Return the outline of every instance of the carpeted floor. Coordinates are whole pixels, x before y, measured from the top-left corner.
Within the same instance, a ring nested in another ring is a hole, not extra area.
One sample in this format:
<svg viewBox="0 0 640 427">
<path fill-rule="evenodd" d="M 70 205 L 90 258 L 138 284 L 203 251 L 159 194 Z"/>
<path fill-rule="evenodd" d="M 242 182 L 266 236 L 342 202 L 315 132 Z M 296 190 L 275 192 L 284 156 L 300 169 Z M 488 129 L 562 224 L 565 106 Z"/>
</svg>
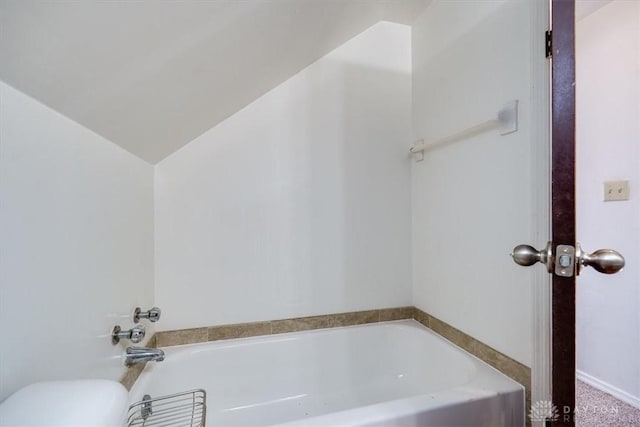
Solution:
<svg viewBox="0 0 640 427">
<path fill-rule="evenodd" d="M 619 400 L 612 396 L 578 380 L 576 388 L 576 425 L 579 427 L 601 427 L 605 426 L 626 427 L 640 427 L 640 410 Z"/>
</svg>

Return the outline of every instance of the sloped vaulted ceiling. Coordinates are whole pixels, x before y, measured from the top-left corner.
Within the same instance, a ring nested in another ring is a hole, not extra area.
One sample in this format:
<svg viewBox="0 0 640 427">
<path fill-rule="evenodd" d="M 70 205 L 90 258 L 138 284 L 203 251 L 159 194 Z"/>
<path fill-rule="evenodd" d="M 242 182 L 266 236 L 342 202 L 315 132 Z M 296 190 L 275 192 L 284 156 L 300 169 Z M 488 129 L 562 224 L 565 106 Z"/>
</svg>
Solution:
<svg viewBox="0 0 640 427">
<path fill-rule="evenodd" d="M 229 116 L 333 49 L 380 20 L 409 23 L 430 0 L 279 0 L 137 1 L 91 0 L 61 1 L 0 0 L 0 78 L 6 82 L 151 163 L 157 162 Z"/>
</svg>

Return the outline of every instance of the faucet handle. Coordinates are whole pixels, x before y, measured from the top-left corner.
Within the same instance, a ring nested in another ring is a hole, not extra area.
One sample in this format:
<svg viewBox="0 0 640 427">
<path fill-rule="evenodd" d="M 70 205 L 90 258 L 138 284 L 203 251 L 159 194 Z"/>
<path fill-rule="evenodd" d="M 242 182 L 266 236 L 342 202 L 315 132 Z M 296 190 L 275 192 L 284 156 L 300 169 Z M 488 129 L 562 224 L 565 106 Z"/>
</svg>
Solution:
<svg viewBox="0 0 640 427">
<path fill-rule="evenodd" d="M 146 333 L 145 329 L 143 325 L 135 325 L 132 329 L 128 330 L 122 330 L 120 326 L 116 325 L 112 331 L 112 344 L 115 345 L 119 343 L 121 339 L 127 339 L 134 343 L 138 343 L 142 341 Z"/>
<path fill-rule="evenodd" d="M 160 319 L 161 313 L 161 309 L 157 307 L 154 307 L 148 310 L 149 311 L 142 312 L 140 307 L 136 307 L 133 318 L 134 322 L 137 323 L 142 319 L 147 319 L 151 322 L 156 322 Z"/>
</svg>

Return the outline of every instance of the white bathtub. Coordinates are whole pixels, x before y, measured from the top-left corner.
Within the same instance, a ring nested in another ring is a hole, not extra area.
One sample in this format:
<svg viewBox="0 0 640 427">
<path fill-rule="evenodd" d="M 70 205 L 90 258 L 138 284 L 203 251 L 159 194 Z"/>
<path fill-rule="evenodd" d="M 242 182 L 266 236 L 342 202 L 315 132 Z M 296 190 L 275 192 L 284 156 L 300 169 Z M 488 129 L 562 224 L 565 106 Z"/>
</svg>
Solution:
<svg viewBox="0 0 640 427">
<path fill-rule="evenodd" d="M 166 361 L 159 363 L 149 363 L 130 392 L 131 402 L 139 401 L 145 393 L 153 397 L 201 387 L 207 391 L 207 426 L 260 426 L 265 425 L 314 426 L 524 426 L 524 391 L 522 386 L 412 320 L 399 321 L 180 346 L 165 349 Z"/>
</svg>

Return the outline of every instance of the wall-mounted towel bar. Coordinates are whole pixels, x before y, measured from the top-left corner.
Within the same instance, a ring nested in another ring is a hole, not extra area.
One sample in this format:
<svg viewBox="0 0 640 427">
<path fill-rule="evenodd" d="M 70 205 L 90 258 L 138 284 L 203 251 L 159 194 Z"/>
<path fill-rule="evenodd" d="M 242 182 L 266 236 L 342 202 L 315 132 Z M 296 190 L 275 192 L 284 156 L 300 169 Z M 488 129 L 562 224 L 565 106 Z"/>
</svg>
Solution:
<svg viewBox="0 0 640 427">
<path fill-rule="evenodd" d="M 420 161 L 424 159 L 424 152 L 428 150 L 454 142 L 492 130 L 499 130 L 500 135 L 507 135 L 518 131 L 518 100 L 510 102 L 502 109 L 498 113 L 496 117 L 488 120 L 445 137 L 427 142 L 420 140 L 409 149 L 412 154 L 417 154 L 416 161 Z"/>
</svg>

